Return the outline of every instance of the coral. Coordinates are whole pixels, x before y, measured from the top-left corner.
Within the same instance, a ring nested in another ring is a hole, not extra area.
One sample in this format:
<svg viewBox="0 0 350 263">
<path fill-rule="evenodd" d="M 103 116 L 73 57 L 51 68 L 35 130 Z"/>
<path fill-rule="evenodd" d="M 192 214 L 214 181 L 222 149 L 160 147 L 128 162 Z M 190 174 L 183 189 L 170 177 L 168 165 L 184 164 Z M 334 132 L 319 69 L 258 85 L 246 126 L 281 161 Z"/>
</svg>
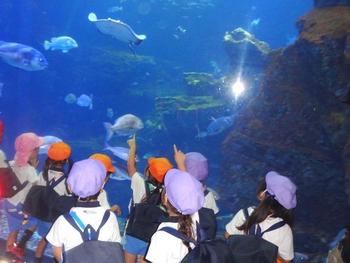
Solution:
<svg viewBox="0 0 350 263">
<path fill-rule="evenodd" d="M 209 73 L 199 72 L 185 72 L 183 73 L 185 82 L 187 89 L 187 94 L 192 96 L 196 96 L 211 95 L 218 94 L 220 90 L 224 87 L 224 81 L 222 78 L 218 79 L 213 77 L 213 75 Z"/>
<path fill-rule="evenodd" d="M 156 107 L 156 111 L 160 114 L 167 114 L 179 111 L 191 111 L 204 110 L 214 108 L 222 107 L 225 103 L 210 96 L 169 96 L 167 97 L 157 97 L 155 100 Z"/>
<path fill-rule="evenodd" d="M 327 8 L 315 9 L 310 12 L 301 18 L 297 23 L 299 30 L 301 33 L 299 39 L 306 40 L 315 44 L 324 42 L 328 38 L 334 39 L 345 38 L 350 31 L 350 7 L 346 6 L 336 6 Z"/>
<path fill-rule="evenodd" d="M 236 67 L 238 65 L 252 67 L 256 67 L 260 68 L 264 66 L 267 62 L 268 56 L 271 50 L 268 44 L 255 38 L 255 36 L 241 28 L 238 28 L 230 32 L 226 32 L 224 36 L 224 41 L 225 47 L 230 58 L 231 65 Z"/>
</svg>

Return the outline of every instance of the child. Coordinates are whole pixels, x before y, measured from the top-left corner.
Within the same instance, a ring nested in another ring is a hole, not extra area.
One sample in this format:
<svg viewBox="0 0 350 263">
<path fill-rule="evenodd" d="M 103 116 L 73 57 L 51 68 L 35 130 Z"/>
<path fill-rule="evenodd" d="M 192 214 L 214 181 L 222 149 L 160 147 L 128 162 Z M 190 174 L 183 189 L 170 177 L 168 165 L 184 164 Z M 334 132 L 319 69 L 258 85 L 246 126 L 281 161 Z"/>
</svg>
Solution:
<svg viewBox="0 0 350 263">
<path fill-rule="evenodd" d="M 226 230 L 224 234 L 225 238 L 229 238 L 230 234 L 228 233 L 233 233 L 238 230 L 237 228 L 245 223 L 249 216 L 254 210 L 256 206 L 250 206 L 250 207 L 243 209 L 239 210 L 232 219 L 226 226 Z M 256 193 L 257 198 L 260 202 L 265 198 L 266 184 L 265 180 L 263 180 L 259 182 L 258 187 Z"/>
<path fill-rule="evenodd" d="M 196 234 L 197 230 L 193 216 L 204 205 L 204 195 L 201 183 L 194 178 L 189 173 L 176 169 L 172 169 L 165 175 L 165 194 L 163 191 L 163 203 L 167 210 L 172 222 L 164 222 L 160 224 L 157 232 L 152 237 L 151 242 L 146 257 L 147 260 L 154 263 L 179 263 L 194 246 L 166 232 L 161 230 L 164 227 L 170 227 L 180 231 L 189 238 L 196 240 L 197 236 Z"/>
<path fill-rule="evenodd" d="M 208 176 L 208 162 L 206 158 L 202 154 L 198 152 L 192 152 L 186 153 L 183 157 L 179 156 L 184 154 L 182 152 L 177 150 L 176 145 L 174 145 L 175 159 L 177 163 L 178 168 L 181 167 L 199 181 L 202 182 L 204 194 L 205 194 L 205 202 L 203 207 L 208 208 L 213 210 L 216 215 L 219 212 L 214 195 L 204 184 L 203 182 Z"/>
<path fill-rule="evenodd" d="M 6 251 L 9 257 L 17 256 L 20 257 L 24 256 L 26 242 L 30 239 L 36 228 L 36 222 L 31 218 L 24 218 L 22 211 L 23 203 L 30 189 L 39 179 L 36 168 L 39 162 L 37 157 L 39 148 L 44 142 L 43 138 L 33 133 L 23 133 L 15 139 L 15 148 L 16 152 L 14 160 L 9 163 L 21 183 L 23 184 L 24 188 L 17 193 L 12 197 L 5 200 L 4 205 L 10 232 L 6 243 Z M 20 229 L 26 229 L 22 238 L 18 244 L 17 242 L 17 237 Z"/>
<path fill-rule="evenodd" d="M 129 153 L 128 164 L 128 173 L 131 178 L 131 183 L 132 195 L 131 206 L 140 203 L 148 197 L 149 197 L 153 194 L 160 196 L 163 184 L 164 177 L 167 171 L 168 171 L 173 167 L 167 158 L 148 158 L 148 166 L 145 170 L 145 177 L 148 179 L 145 181 L 141 174 L 137 172 L 136 165 L 136 141 L 135 136 L 131 139 L 128 142 L 130 148 Z M 125 253 L 125 259 L 126 263 L 135 263 L 139 254 L 140 257 L 140 262 L 145 262 L 143 259 L 148 247 L 148 243 L 130 235 L 126 234 L 124 247 Z"/>
<path fill-rule="evenodd" d="M 261 231 L 261 234 L 272 226 L 281 223 L 280 227 L 272 231 L 263 234 L 262 238 L 274 244 L 278 247 L 278 252 L 279 260 L 283 262 L 290 262 L 294 259 L 293 234 L 291 229 L 292 223 L 292 209 L 296 207 L 296 187 L 290 179 L 277 173 L 272 171 L 265 176 L 266 187 L 264 199 L 261 202 L 254 210 L 245 222 L 240 227 L 226 228 L 229 235 L 240 234 L 255 234 Z M 283 226 L 281 222 L 285 223 Z"/>
<path fill-rule="evenodd" d="M 67 181 L 70 191 L 79 197 L 76 207 L 72 208 L 69 214 L 74 216 L 76 223 L 80 222 L 86 226 L 90 226 L 97 231 L 104 217 L 106 210 L 105 208 L 101 207 L 97 200 L 99 194 L 103 187 L 107 171 L 100 161 L 90 159 L 75 162 L 70 172 Z M 60 263 L 63 250 L 68 251 L 78 246 L 84 242 L 80 233 L 68 222 L 66 218 L 62 214 L 55 222 L 51 228 L 46 238 L 49 243 L 53 246 L 53 252 L 56 260 Z M 116 216 L 111 212 L 107 221 L 101 228 L 97 237 L 99 241 L 119 242 L 121 241 L 118 223 Z"/>
<path fill-rule="evenodd" d="M 60 196 L 65 196 L 70 195 L 66 186 L 66 179 L 68 175 L 70 169 L 72 165 L 72 161 L 70 159 L 71 153 L 71 149 L 69 145 L 63 142 L 58 142 L 52 144 L 48 150 L 48 158 L 46 159 L 43 171 L 39 176 L 40 177 L 38 185 L 53 187 L 53 190 Z M 38 219 L 38 227 L 37 232 L 42 238 L 38 244 L 35 253 L 35 262 L 42 262 L 42 257 L 47 246 L 47 242 L 45 238 L 52 224 L 51 222 L 42 221 Z M 38 208 L 40 208 L 40 204 L 37 204 Z"/>
<path fill-rule="evenodd" d="M 108 182 L 109 179 L 111 174 L 115 173 L 116 169 L 113 165 L 111 159 L 108 155 L 97 153 L 95 154 L 94 154 L 89 157 L 90 159 L 94 159 L 100 161 L 105 167 L 107 171 L 106 177 L 104 185 Z M 119 206 L 114 204 L 111 208 L 108 199 L 107 192 L 103 189 L 102 189 L 99 195 L 98 200 L 101 206 L 107 209 L 110 209 L 110 211 L 115 212 L 119 217 L 121 214 L 121 210 Z"/>
</svg>

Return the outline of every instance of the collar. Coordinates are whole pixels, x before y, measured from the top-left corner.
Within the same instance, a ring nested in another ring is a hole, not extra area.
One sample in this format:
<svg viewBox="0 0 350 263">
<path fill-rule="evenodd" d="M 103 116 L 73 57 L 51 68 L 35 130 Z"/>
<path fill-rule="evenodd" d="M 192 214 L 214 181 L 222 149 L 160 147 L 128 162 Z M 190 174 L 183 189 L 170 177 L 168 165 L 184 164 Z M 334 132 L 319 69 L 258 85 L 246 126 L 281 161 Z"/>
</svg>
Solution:
<svg viewBox="0 0 350 263">
<path fill-rule="evenodd" d="M 165 222 L 178 223 L 179 217 L 177 216 L 163 216 L 160 218 L 160 222 Z"/>
<path fill-rule="evenodd" d="M 100 203 L 98 201 L 82 202 L 78 200 L 76 204 L 76 207 L 82 207 L 87 208 L 100 207 Z"/>
</svg>

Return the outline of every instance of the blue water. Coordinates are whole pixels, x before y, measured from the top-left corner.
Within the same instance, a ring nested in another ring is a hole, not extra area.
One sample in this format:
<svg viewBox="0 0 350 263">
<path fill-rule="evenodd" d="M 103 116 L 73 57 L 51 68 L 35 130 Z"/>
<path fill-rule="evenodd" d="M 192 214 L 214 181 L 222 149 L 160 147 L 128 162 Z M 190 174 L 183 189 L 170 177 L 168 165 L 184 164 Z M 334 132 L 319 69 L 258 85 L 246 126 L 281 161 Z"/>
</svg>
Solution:
<svg viewBox="0 0 350 263">
<path fill-rule="evenodd" d="M 239 27 L 250 30 L 257 38 L 267 42 L 273 48 L 286 47 L 297 35 L 295 23 L 299 17 L 311 9 L 313 0 L 248 0 L 244 1 L 232 0 L 127 0 L 123 1 L 111 0 L 41 0 L 0 0 L 0 40 L 25 44 L 40 50 L 48 60 L 49 66 L 45 71 L 27 72 L 8 65 L 0 61 L 0 82 L 4 84 L 0 104 L 0 118 L 5 122 L 5 133 L 2 147 L 11 159 L 14 153 L 13 145 L 15 137 L 23 132 L 33 131 L 40 135 L 53 135 L 58 136 L 72 145 L 74 160 L 79 160 L 103 149 L 105 132 L 103 122 L 113 122 L 115 118 L 127 113 L 132 113 L 140 117 L 143 121 L 156 119 L 154 97 L 179 95 L 183 95 L 183 71 L 214 72 L 211 61 L 215 62 L 223 74 L 230 75 L 231 71 L 223 44 L 224 33 Z M 141 157 L 148 152 L 155 152 L 172 158 L 172 144 L 176 143 L 183 151 L 201 151 L 210 161 L 210 175 L 207 184 L 215 189 L 217 179 L 220 175 L 221 143 L 227 133 L 199 141 L 195 140 L 196 126 L 189 127 L 184 125 L 180 116 L 177 121 L 168 125 L 166 130 L 157 130 L 147 126 L 138 133 L 138 152 Z M 133 56 L 127 45 L 99 32 L 93 24 L 88 21 L 87 17 L 90 12 L 95 12 L 99 18 L 111 17 L 125 22 L 132 26 L 136 33 L 147 35 L 147 39 L 140 46 L 135 48 L 136 56 L 146 56 L 154 59 L 155 64 L 138 64 L 134 67 L 133 62 L 115 64 L 102 54 L 104 50 L 126 54 Z M 107 186 L 111 203 L 119 203 L 123 210 L 123 217 L 127 216 L 127 206 L 130 196 L 130 181 L 111 181 Z M 59 35 L 67 35 L 73 37 L 80 46 L 66 54 L 56 51 L 45 51 L 42 44 L 46 40 Z M 93 110 L 66 103 L 64 99 L 68 93 L 94 95 Z M 125 147 L 127 138 L 113 138 L 111 144 Z M 225 112 L 216 112 L 216 117 L 227 115 L 234 110 L 234 105 L 228 105 Z M 202 131 L 210 122 L 210 116 L 200 116 Z M 112 120 L 106 116 L 106 108 L 112 108 L 115 114 Z M 107 10 L 114 6 L 123 7 L 122 11 L 112 13 Z M 219 200 L 218 205 L 225 208 L 231 200 Z M 145 160 L 138 164 L 140 172 L 144 170 Z M 233 212 L 223 208 L 219 215 L 229 214 Z M 175 29 L 179 26 L 187 31 L 183 34 Z M 125 162 L 115 159 L 118 165 L 125 167 Z"/>
</svg>

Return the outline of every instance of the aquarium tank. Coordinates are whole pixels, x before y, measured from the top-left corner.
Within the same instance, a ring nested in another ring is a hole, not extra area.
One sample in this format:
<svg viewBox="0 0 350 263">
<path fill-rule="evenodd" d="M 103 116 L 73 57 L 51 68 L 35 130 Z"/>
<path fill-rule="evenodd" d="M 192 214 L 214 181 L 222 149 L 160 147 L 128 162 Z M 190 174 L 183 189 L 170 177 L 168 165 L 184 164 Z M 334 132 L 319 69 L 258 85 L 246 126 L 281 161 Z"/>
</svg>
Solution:
<svg viewBox="0 0 350 263">
<path fill-rule="evenodd" d="M 208 159 L 209 175 L 204 183 L 214 194 L 219 210 L 216 216 L 218 226 L 217 237 L 223 237 L 226 225 L 239 210 L 258 203 L 255 192 L 259 181 L 271 170 L 290 178 L 297 187 L 297 205 L 294 211 L 293 235 L 295 252 L 303 262 L 324 262 L 338 232 L 350 222 L 350 0 L 245 0 L 35 0 L 0 0 L 0 119 L 3 124 L 3 138 L 0 147 L 9 160 L 13 160 L 15 153 L 14 141 L 23 132 L 33 132 L 45 138 L 46 148 L 40 148 L 38 171 L 42 171 L 50 143 L 63 140 L 71 146 L 73 161 L 86 160 L 92 153 L 102 153 L 110 156 L 117 171 L 105 186 L 110 204 L 118 204 L 123 212 L 118 218 L 121 233 L 129 213 L 128 205 L 131 197 L 130 178 L 127 173 L 128 141 L 135 133 L 137 145 L 137 168 L 142 174 L 150 157 L 167 157 L 175 166 L 173 145 L 183 152 L 200 152 Z M 0 251 L 4 252 L 8 230 L 6 214 L 0 199 Z M 35 250 L 39 237 L 35 234 L 28 247 L 30 251 Z M 48 247 L 45 254 L 50 257 L 52 252 Z"/>
</svg>

